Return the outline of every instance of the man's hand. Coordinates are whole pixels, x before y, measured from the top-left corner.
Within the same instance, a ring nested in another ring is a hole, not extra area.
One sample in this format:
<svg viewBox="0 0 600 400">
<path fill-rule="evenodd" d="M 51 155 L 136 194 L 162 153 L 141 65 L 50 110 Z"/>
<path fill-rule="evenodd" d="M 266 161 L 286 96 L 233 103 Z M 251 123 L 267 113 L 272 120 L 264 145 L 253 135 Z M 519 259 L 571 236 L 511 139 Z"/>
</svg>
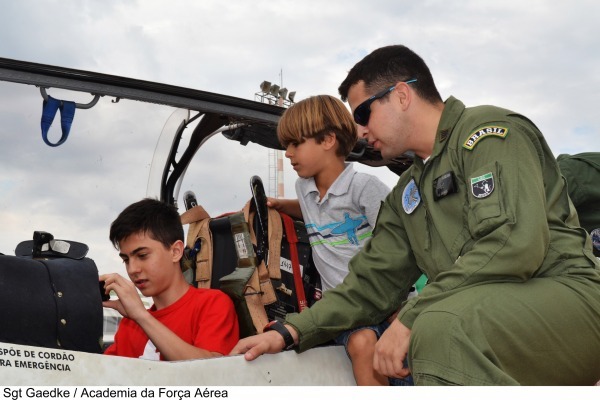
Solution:
<svg viewBox="0 0 600 400">
<path fill-rule="evenodd" d="M 230 354 L 232 355 L 239 354 L 244 354 L 244 358 L 248 361 L 251 361 L 266 353 L 271 354 L 281 352 L 285 346 L 284 338 L 277 331 L 269 331 L 261 334 L 248 337 L 240 340 L 232 350 Z M 298 342 L 298 335 L 294 328 L 288 325 L 284 325 L 290 332 L 296 344 Z"/>
<path fill-rule="evenodd" d="M 105 288 L 109 293 L 112 289 L 116 292 L 118 299 L 103 302 L 103 307 L 112 308 L 118 311 L 123 316 L 135 320 L 141 316 L 145 315 L 147 311 L 133 283 L 130 279 L 125 278 L 120 275 L 115 273 L 116 274 L 107 274 L 99 276 L 99 280 L 105 282 Z"/>
<path fill-rule="evenodd" d="M 375 352 L 373 364 L 376 371 L 388 377 L 400 378 L 404 378 L 410 375 L 410 370 L 404 367 L 404 361 L 407 355 L 410 340 L 411 330 L 406 327 L 397 319 L 392 322 L 390 326 L 383 334 L 375 346 Z"/>
</svg>

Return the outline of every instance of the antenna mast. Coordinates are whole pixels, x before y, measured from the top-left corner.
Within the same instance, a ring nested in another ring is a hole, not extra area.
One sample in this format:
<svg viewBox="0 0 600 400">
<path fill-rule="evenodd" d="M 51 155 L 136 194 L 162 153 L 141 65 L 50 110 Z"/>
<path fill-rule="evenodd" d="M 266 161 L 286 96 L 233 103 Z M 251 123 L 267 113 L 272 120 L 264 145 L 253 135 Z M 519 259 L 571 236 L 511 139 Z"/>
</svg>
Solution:
<svg viewBox="0 0 600 400">
<path fill-rule="evenodd" d="M 296 92 L 295 91 L 289 92 L 287 88 L 283 87 L 283 71 L 281 68 L 280 73 L 280 85 L 272 84 L 268 81 L 263 81 L 260 86 L 261 91 L 255 94 L 255 101 L 258 101 L 271 104 L 275 104 L 281 107 L 288 107 L 293 104 Z M 282 198 L 285 196 L 284 191 L 284 185 L 283 152 L 280 150 L 269 149 L 268 160 L 269 166 L 268 170 L 269 176 L 268 183 L 268 196 L 276 198 Z"/>
</svg>

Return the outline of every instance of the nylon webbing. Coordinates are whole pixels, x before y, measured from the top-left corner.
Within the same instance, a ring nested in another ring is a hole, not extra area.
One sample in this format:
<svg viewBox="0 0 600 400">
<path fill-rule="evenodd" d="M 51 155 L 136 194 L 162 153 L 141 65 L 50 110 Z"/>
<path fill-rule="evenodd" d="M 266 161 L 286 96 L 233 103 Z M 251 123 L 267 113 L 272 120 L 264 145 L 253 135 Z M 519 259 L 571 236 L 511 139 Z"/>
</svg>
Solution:
<svg viewBox="0 0 600 400">
<path fill-rule="evenodd" d="M 63 101 L 55 99 L 48 95 L 47 100 L 43 100 L 43 105 L 41 121 L 42 139 L 48 146 L 55 147 L 64 143 L 68 138 L 75 112 L 76 104 L 71 101 Z M 55 143 L 50 142 L 48 138 L 48 132 L 57 112 L 60 108 L 61 116 L 61 126 L 62 134 L 60 139 Z"/>
<path fill-rule="evenodd" d="M 299 310 L 301 312 L 308 307 L 305 295 L 300 268 L 297 245 L 298 241 L 294 224 L 294 222 L 291 217 L 283 213 L 280 213 L 283 221 L 290 250 L 290 256 L 292 265 L 293 275 Z"/>
</svg>

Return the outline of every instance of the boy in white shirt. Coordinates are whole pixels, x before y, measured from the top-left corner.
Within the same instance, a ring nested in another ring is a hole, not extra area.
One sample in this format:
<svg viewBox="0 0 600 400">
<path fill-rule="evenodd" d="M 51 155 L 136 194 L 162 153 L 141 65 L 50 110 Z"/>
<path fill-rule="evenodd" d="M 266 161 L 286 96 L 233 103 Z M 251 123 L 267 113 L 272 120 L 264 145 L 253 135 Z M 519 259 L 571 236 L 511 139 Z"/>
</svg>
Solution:
<svg viewBox="0 0 600 400">
<path fill-rule="evenodd" d="M 340 100 L 328 95 L 319 95 L 300 101 L 285 111 L 279 122 L 278 129 L 279 142 L 286 148 L 285 155 L 300 178 L 296 182 L 297 199 L 269 199 L 268 205 L 293 217 L 304 220 L 308 233 L 315 265 L 320 275 L 325 297 L 328 290 L 340 284 L 348 273 L 348 262 L 365 244 L 372 235 L 381 203 L 391 190 L 376 177 L 355 171 L 350 163 L 344 162 L 358 140 L 356 126 L 348 110 Z M 335 341 L 339 344 L 344 344 L 352 362 L 354 375 L 358 385 L 388 385 L 388 378 L 377 373 L 373 368 L 374 347 L 379 337 L 389 324 L 385 321 L 379 325 L 362 327 L 343 332 Z"/>
</svg>

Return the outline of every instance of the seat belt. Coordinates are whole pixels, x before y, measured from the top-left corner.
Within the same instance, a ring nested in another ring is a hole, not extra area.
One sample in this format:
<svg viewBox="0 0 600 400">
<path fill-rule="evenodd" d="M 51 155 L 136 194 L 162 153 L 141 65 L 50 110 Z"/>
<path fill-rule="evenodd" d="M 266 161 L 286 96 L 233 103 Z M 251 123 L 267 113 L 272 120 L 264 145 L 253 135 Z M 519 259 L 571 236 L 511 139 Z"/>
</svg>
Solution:
<svg viewBox="0 0 600 400">
<path fill-rule="evenodd" d="M 299 312 L 301 312 L 308 307 L 304 290 L 302 277 L 301 274 L 297 246 L 298 240 L 293 219 L 289 216 L 281 212 L 280 214 L 283 221 L 290 250 L 290 255 L 292 266 L 295 289 L 298 302 Z"/>
</svg>

